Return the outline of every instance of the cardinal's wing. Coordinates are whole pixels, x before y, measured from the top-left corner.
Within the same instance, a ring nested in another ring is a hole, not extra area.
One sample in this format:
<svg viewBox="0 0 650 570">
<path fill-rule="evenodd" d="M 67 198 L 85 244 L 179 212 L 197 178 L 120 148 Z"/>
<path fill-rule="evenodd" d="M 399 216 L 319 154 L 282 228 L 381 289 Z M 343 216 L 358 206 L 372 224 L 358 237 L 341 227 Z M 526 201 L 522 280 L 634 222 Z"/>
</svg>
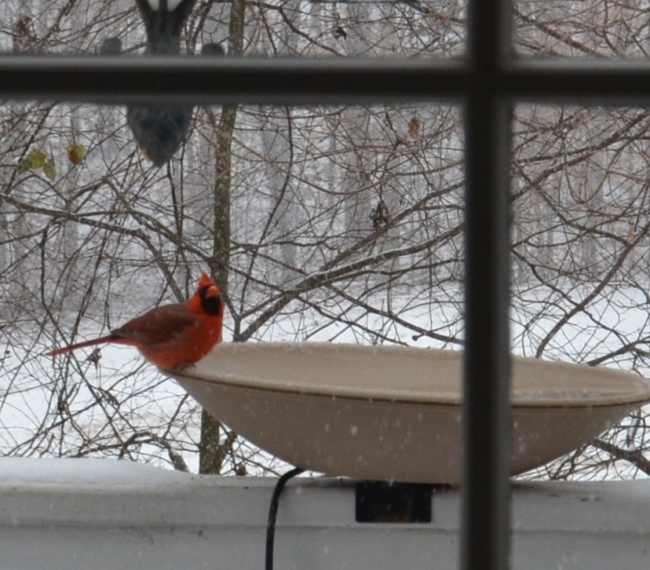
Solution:
<svg viewBox="0 0 650 570">
<path fill-rule="evenodd" d="M 196 327 L 200 324 L 197 315 L 191 311 L 183 304 L 173 304 L 155 308 L 133 319 L 117 329 L 113 330 L 112 334 L 120 338 L 130 339 L 143 344 L 163 344 L 175 341 L 186 327 Z"/>
</svg>

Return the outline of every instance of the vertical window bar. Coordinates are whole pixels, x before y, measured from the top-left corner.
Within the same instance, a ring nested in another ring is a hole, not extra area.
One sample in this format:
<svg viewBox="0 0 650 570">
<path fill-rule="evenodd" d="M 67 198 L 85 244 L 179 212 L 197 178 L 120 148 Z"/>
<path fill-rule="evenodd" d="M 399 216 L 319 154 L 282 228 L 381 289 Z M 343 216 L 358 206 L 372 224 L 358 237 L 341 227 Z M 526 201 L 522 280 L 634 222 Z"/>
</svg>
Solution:
<svg viewBox="0 0 650 570">
<path fill-rule="evenodd" d="M 511 47 L 510 25 L 511 9 L 509 0 L 470 0 L 468 8 L 468 60 L 471 82 L 465 105 L 466 193 L 465 228 L 465 328 L 463 430 L 464 458 L 460 567 L 464 570 L 506 570 L 510 561 L 510 474 L 511 427 L 509 397 L 510 385 L 510 341 L 508 320 L 509 302 L 509 268 L 510 238 L 509 234 L 511 105 L 502 95 L 502 72 Z"/>
</svg>

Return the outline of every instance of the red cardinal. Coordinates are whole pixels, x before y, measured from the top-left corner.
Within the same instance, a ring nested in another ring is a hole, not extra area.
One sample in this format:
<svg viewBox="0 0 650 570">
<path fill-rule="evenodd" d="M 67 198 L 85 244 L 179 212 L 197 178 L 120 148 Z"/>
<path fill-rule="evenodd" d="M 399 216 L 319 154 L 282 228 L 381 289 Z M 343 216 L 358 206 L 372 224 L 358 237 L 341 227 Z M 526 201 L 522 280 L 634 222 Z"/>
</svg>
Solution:
<svg viewBox="0 0 650 570">
<path fill-rule="evenodd" d="M 179 365 L 195 363 L 207 355 L 214 346 L 221 340 L 223 319 L 224 303 L 221 299 L 217 285 L 207 274 L 203 273 L 199 281 L 197 290 L 193 297 L 184 303 L 164 305 L 150 310 L 142 315 L 133 319 L 106 336 L 55 350 L 48 354 L 55 356 L 80 348 L 109 342 L 136 347 L 147 360 L 160 368 L 171 368 Z"/>
</svg>

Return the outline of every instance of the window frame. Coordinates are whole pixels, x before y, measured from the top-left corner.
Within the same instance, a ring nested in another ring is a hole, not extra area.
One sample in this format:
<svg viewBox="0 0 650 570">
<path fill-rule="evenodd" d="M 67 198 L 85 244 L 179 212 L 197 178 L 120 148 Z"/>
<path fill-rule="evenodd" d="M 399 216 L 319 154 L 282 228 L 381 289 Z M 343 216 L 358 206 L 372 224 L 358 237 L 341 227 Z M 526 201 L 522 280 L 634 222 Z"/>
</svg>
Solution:
<svg viewBox="0 0 650 570">
<path fill-rule="evenodd" d="M 463 570 L 500 570 L 510 567 L 510 444 L 509 393 L 510 379 L 509 296 L 510 142 L 513 104 L 520 102 L 546 102 L 588 105 L 647 105 L 650 101 L 650 61 L 599 61 L 515 58 L 511 35 L 512 9 L 510 0 L 468 0 L 467 48 L 465 57 L 452 60 L 420 59 L 295 59 L 158 57 L 154 58 L 132 58 L 81 56 L 0 55 L 0 97 L 6 100 L 62 101 L 122 105 L 157 100 L 170 103 L 307 105 L 314 104 L 368 104 L 441 102 L 458 104 L 464 109 L 466 173 L 465 244 L 465 332 L 463 433 L 465 446 L 463 480 L 461 562 Z"/>
</svg>

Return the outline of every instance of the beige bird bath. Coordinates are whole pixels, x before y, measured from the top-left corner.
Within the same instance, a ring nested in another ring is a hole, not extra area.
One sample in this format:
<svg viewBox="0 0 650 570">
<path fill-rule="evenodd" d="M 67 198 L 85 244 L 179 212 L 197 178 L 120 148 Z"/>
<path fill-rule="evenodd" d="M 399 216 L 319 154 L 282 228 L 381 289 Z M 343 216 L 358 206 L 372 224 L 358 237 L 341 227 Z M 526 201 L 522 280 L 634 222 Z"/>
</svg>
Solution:
<svg viewBox="0 0 650 570">
<path fill-rule="evenodd" d="M 294 465 L 333 476 L 420 483 L 459 483 L 461 470 L 461 352 L 399 347 L 309 343 L 249 343 L 245 344 L 222 344 L 194 367 L 180 371 L 167 371 L 210 413 L 260 448 Z M 513 421 L 512 474 L 518 474 L 548 462 L 586 443 L 650 400 L 650 382 L 638 376 L 613 370 L 531 359 L 514 358 L 512 402 Z"/>
</svg>

